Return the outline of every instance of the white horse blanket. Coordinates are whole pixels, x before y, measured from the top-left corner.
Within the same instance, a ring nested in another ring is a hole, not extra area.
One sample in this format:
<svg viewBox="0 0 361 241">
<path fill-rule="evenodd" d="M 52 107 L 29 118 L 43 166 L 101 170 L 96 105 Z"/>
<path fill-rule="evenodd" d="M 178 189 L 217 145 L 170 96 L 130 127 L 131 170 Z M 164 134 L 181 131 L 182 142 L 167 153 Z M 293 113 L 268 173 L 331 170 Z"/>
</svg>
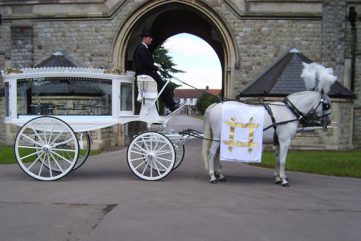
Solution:
<svg viewBox="0 0 361 241">
<path fill-rule="evenodd" d="M 220 159 L 226 161 L 253 162 L 261 162 L 262 154 L 263 125 L 264 119 L 264 106 L 253 106 L 240 103 L 235 103 L 231 105 L 222 105 L 221 145 L 220 146 Z"/>
</svg>

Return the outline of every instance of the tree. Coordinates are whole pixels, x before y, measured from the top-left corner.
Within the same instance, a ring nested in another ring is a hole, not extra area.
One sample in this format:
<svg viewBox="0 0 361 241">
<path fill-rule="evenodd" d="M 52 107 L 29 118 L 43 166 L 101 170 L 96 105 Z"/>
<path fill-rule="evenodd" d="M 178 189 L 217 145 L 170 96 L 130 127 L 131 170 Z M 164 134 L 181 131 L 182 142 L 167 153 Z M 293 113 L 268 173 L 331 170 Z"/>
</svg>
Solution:
<svg viewBox="0 0 361 241">
<path fill-rule="evenodd" d="M 184 71 L 176 69 L 175 66 L 176 65 L 173 61 L 171 56 L 169 56 L 168 51 L 163 45 L 161 45 L 156 48 L 153 53 L 154 61 L 156 63 L 160 65 L 159 71 L 162 78 L 165 81 L 171 80 L 173 78 L 172 74 L 177 73 L 184 73 Z M 172 91 L 178 87 L 180 86 L 172 82 L 171 82 L 168 84 Z M 164 110 L 165 106 L 161 101 L 159 101 L 160 105 L 159 108 L 160 110 Z"/>
<path fill-rule="evenodd" d="M 163 45 L 161 45 L 155 49 L 153 54 L 154 56 L 154 62 L 160 65 L 159 71 L 161 76 L 163 80 L 167 81 L 173 78 L 172 74 L 179 73 L 184 73 L 184 71 L 174 68 L 176 64 L 173 61 L 171 56 L 169 56 L 168 51 Z M 169 84 L 172 89 L 173 90 L 179 86 L 171 82 Z"/>
<path fill-rule="evenodd" d="M 211 95 L 207 93 L 204 92 L 197 100 L 197 101 L 196 105 L 198 110 L 200 110 L 203 115 L 204 113 L 208 107 L 209 106 L 214 103 L 217 103 L 219 100 L 217 96 Z"/>
<path fill-rule="evenodd" d="M 171 56 L 169 56 L 168 51 L 163 45 L 161 45 L 154 50 L 154 62 L 159 64 L 161 67 L 159 70 L 161 76 L 164 80 L 168 80 L 172 78 L 173 77 L 172 74 L 177 73 L 184 73 L 184 71 L 174 68 L 175 64 L 176 65 L 173 61 Z"/>
</svg>

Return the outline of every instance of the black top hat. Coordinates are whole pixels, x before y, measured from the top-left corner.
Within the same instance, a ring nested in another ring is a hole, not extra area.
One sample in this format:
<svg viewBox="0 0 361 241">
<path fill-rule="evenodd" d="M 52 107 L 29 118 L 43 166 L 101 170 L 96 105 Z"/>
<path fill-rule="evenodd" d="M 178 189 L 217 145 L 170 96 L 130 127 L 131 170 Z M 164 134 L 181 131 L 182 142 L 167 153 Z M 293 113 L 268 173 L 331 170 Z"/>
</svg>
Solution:
<svg viewBox="0 0 361 241">
<path fill-rule="evenodd" d="M 153 37 L 152 33 L 153 32 L 149 29 L 144 28 L 142 32 L 141 37 Z"/>
</svg>

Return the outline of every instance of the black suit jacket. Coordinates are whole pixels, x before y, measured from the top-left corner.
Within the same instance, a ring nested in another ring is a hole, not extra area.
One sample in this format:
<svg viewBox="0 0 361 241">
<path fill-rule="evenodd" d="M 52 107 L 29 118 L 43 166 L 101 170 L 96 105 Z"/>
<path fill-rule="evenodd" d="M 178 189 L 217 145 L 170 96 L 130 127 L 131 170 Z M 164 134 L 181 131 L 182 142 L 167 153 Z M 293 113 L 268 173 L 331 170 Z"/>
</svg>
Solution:
<svg viewBox="0 0 361 241">
<path fill-rule="evenodd" d="M 136 49 L 134 53 L 133 62 L 134 60 L 134 69 L 136 76 L 141 75 L 148 75 L 152 77 L 157 83 L 158 91 L 159 91 L 163 88 L 164 84 L 163 80 L 161 78 L 158 74 L 157 71 L 158 69 L 154 64 L 153 56 L 147 48 L 147 47 L 142 44 L 139 44 Z M 172 91 L 169 86 L 166 86 L 164 90 L 160 96 L 160 99 L 165 103 L 167 107 L 174 111 L 175 108 L 175 104 L 173 99 L 173 95 Z"/>
<path fill-rule="evenodd" d="M 156 72 L 158 69 L 154 64 L 153 56 L 147 48 L 147 47 L 140 43 L 137 47 L 135 51 L 133 60 L 134 62 L 134 70 L 137 76 L 138 75 L 146 75 L 153 76 Z"/>
</svg>

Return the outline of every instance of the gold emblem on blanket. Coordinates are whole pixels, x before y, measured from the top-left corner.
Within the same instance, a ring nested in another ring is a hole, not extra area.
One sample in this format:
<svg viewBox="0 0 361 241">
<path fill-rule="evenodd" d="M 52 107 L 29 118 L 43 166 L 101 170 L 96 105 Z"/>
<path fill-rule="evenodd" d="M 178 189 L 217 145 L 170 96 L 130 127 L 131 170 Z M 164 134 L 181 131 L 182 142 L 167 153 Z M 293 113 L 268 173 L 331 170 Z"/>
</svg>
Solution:
<svg viewBox="0 0 361 241">
<path fill-rule="evenodd" d="M 224 145 L 228 145 L 228 149 L 231 153 L 233 149 L 233 147 L 247 147 L 250 154 L 253 150 L 253 148 L 258 146 L 258 145 L 255 141 L 254 143 L 254 138 L 255 128 L 257 128 L 261 125 L 254 123 L 254 120 L 252 116 L 249 120 L 248 123 L 237 123 L 235 117 L 232 117 L 231 120 L 227 120 L 225 123 L 230 126 L 230 130 L 229 141 L 223 141 Z M 248 142 L 245 142 L 235 141 L 235 128 L 247 128 L 249 129 Z"/>
</svg>

